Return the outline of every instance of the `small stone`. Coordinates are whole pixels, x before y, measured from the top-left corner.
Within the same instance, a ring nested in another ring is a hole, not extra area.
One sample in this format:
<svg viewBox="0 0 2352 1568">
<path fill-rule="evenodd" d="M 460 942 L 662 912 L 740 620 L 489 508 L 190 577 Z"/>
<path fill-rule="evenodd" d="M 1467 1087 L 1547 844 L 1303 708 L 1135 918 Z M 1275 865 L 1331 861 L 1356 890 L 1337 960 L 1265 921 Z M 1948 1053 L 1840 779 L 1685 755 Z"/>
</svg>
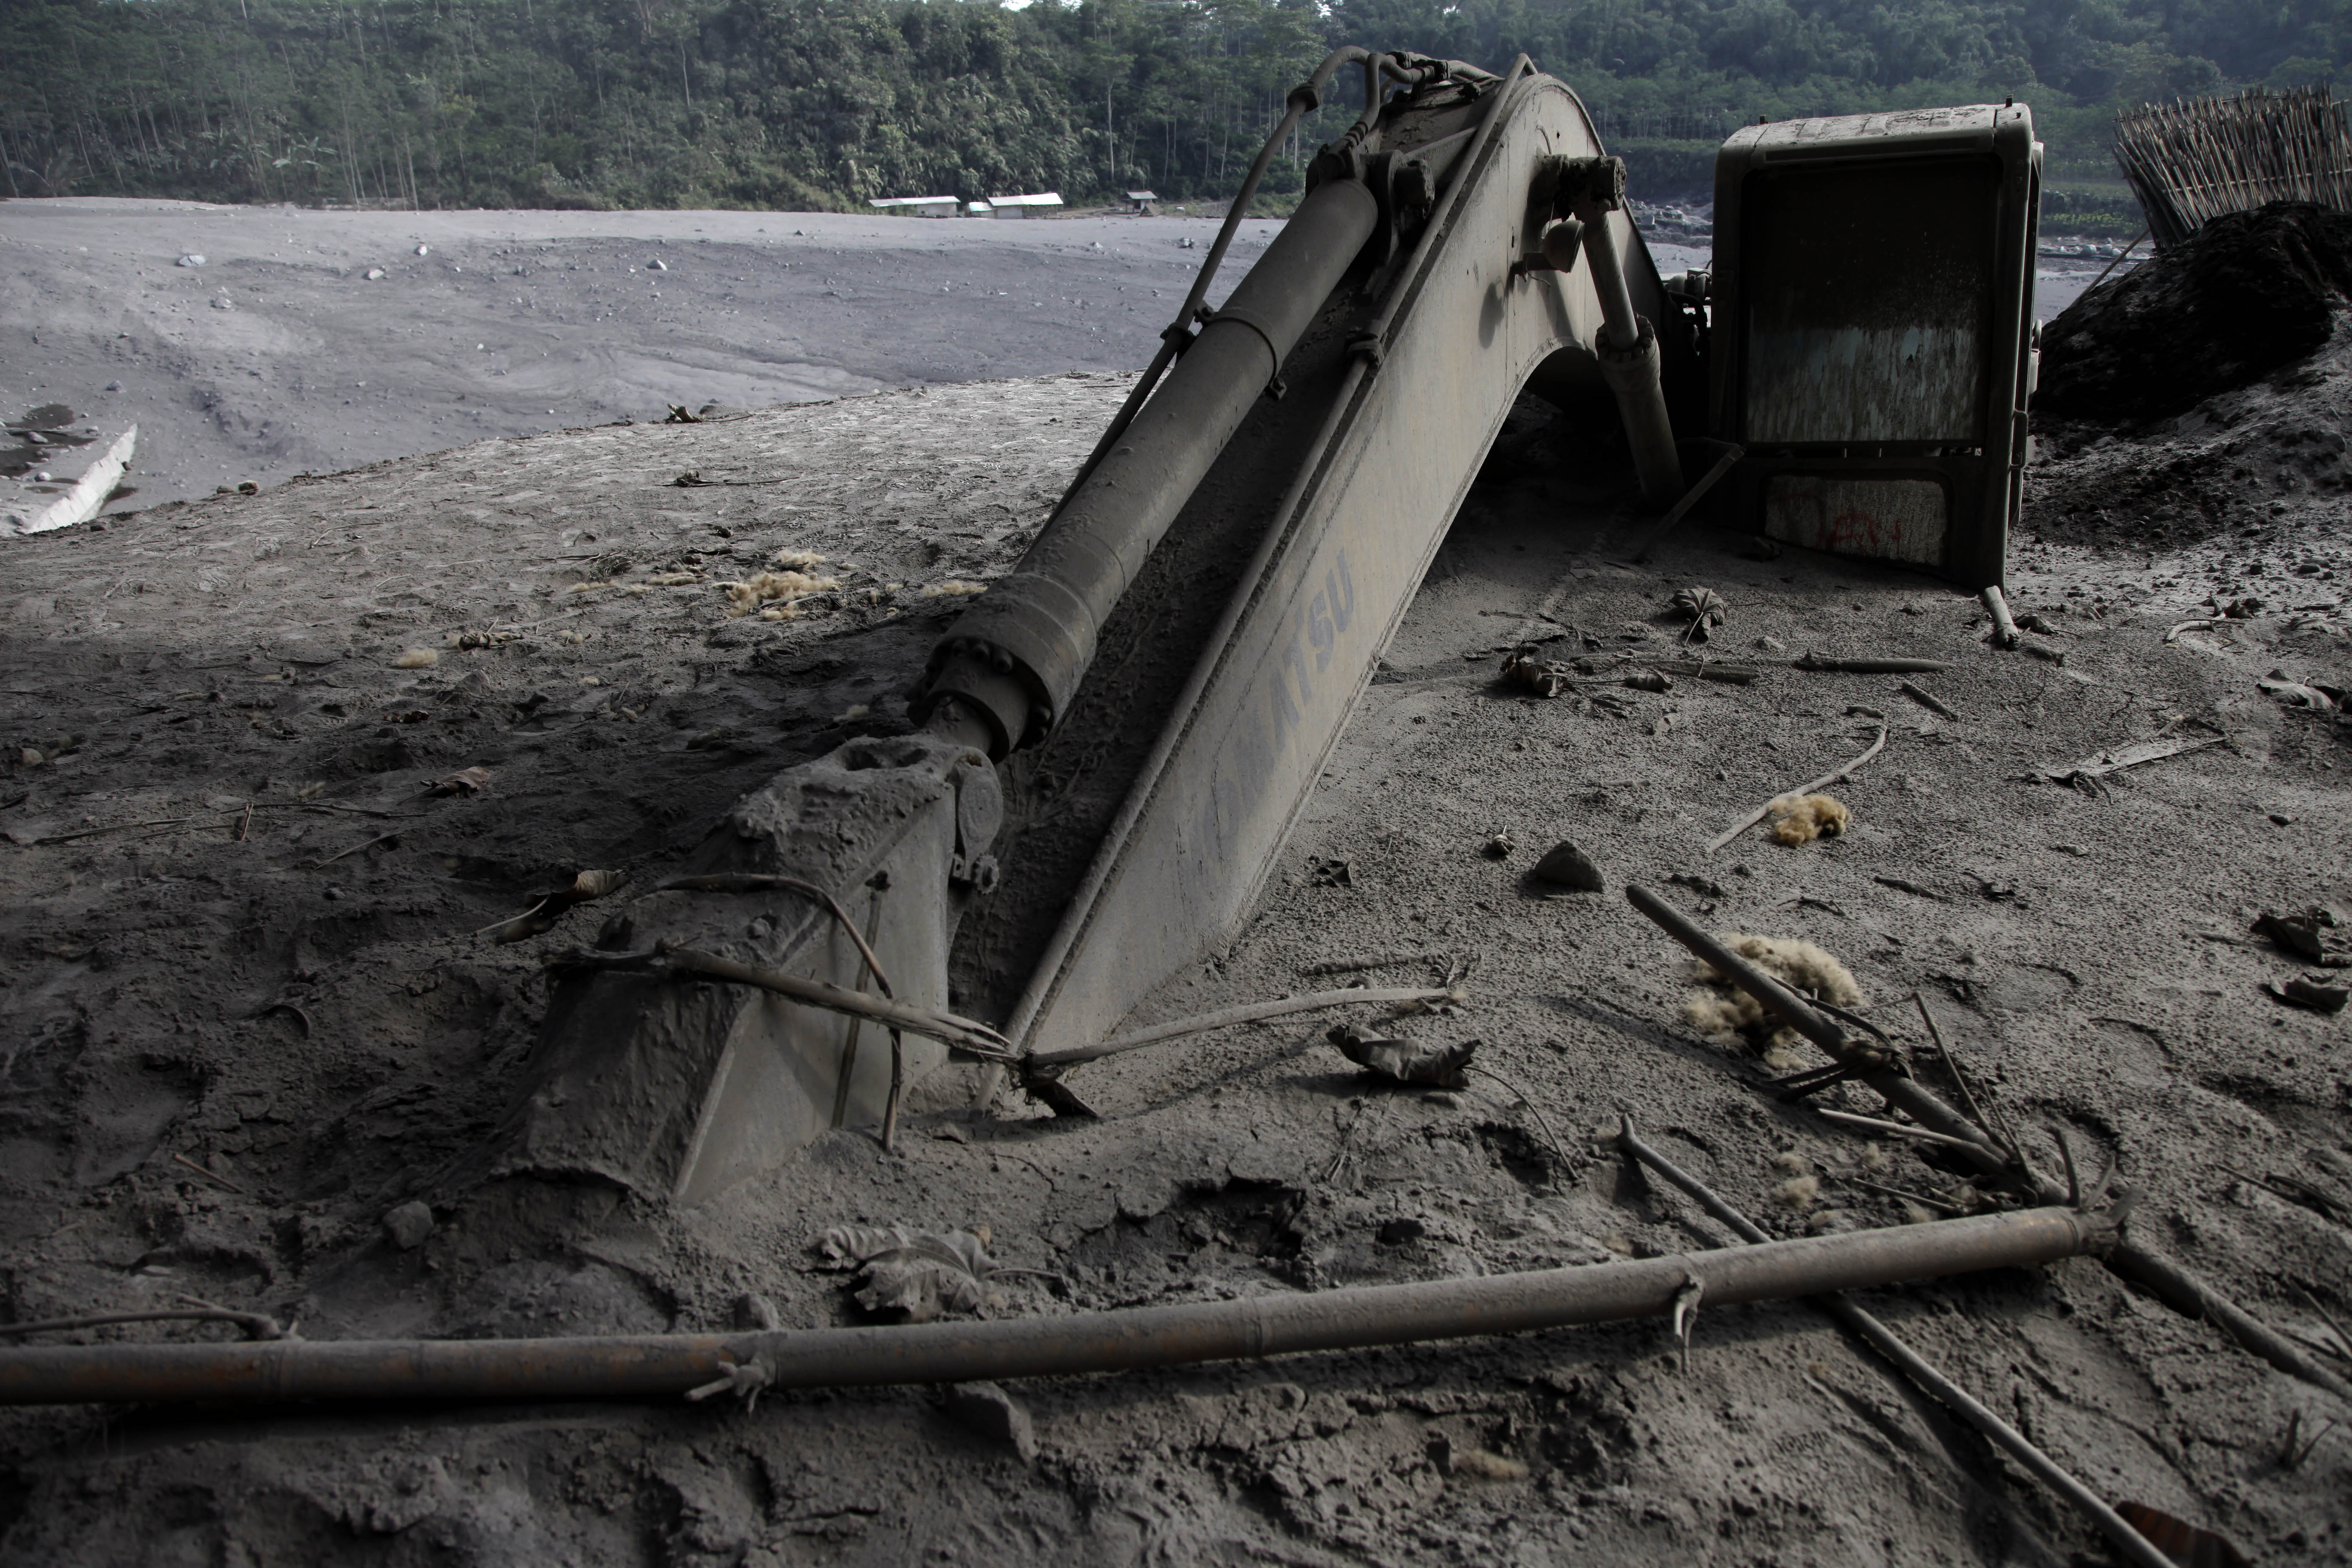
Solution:
<svg viewBox="0 0 2352 1568">
<path fill-rule="evenodd" d="M 994 1383 L 978 1382 L 950 1386 L 941 1407 L 944 1415 L 983 1437 L 1010 1444 L 1024 1462 L 1033 1461 L 1038 1452 L 1034 1423 L 1028 1412 Z"/>
<path fill-rule="evenodd" d="M 2276 812 L 2268 813 L 2268 819 L 2274 825 L 2282 827 L 2293 825 L 2295 819 L 2291 815 Z"/>
<path fill-rule="evenodd" d="M 1599 892 L 1604 889 L 1603 877 L 1588 855 L 1571 842 L 1562 841 L 1547 853 L 1537 864 L 1532 874 L 1542 881 L 1576 890 Z"/>
<path fill-rule="evenodd" d="M 1426 1227 L 1421 1221 L 1408 1217 L 1398 1217 L 1387 1221 L 1381 1226 L 1377 1237 L 1382 1245 L 1401 1246 L 1422 1238 L 1426 1233 Z"/>
<path fill-rule="evenodd" d="M 436 1226 L 431 1208 L 424 1202 L 411 1200 L 390 1210 L 383 1217 L 383 1229 L 388 1239 L 402 1251 L 413 1250 L 429 1237 Z"/>
<path fill-rule="evenodd" d="M 1484 858 L 1493 860 L 1500 860 L 1507 858 L 1515 847 L 1515 841 L 1508 833 L 1498 833 L 1489 837 L 1482 847 L 1480 852 Z"/>
</svg>

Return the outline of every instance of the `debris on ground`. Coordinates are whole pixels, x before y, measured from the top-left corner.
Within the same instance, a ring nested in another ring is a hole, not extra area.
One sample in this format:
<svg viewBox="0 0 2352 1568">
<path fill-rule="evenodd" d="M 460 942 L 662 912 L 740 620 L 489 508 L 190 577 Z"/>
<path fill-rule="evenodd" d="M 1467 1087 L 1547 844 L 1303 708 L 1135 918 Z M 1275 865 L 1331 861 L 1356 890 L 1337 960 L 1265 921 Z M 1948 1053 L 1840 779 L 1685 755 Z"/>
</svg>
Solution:
<svg viewBox="0 0 2352 1568">
<path fill-rule="evenodd" d="M 1563 840 L 1546 853 L 1534 867 L 1530 876 L 1541 882 L 1578 891 L 1597 892 L 1604 890 L 1604 881 L 1601 872 L 1589 856 L 1572 841 Z"/>
<path fill-rule="evenodd" d="M 1864 1005 L 1864 993 L 1853 974 L 1838 958 L 1812 942 L 1736 932 L 1719 932 L 1717 939 L 1735 953 L 1800 995 L 1847 1009 Z M 1689 975 L 1697 986 L 1685 999 L 1682 1015 L 1691 1026 L 1708 1036 L 1742 1036 L 1767 1050 L 1767 1065 L 1775 1065 L 1770 1053 L 1792 1044 L 1797 1037 L 1738 984 L 1703 961 L 1694 961 Z"/>
<path fill-rule="evenodd" d="M 2105 775 L 2223 743 L 2226 736 L 2186 737 L 2163 737 L 2107 751 L 2070 764 L 2044 766 L 2025 776 L 2074 787 L 2095 795 L 2102 789 L 2094 782 Z"/>
<path fill-rule="evenodd" d="M 2251 1568 L 2247 1559 L 2226 1538 L 2149 1506 L 2129 1500 L 2116 1503 L 2116 1512 L 2158 1550 L 2188 1568 Z"/>
<path fill-rule="evenodd" d="M 836 577 L 814 575 L 801 569 L 765 570 L 743 580 L 721 582 L 719 586 L 725 591 L 730 603 L 729 616 L 740 617 L 757 612 L 765 619 L 789 619 L 796 617 L 800 602 L 813 595 L 839 589 L 842 582 Z"/>
<path fill-rule="evenodd" d="M 2251 930 L 2285 952 L 2307 963 L 2327 968 L 2352 967 L 2352 942 L 2342 934 L 2346 925 L 2332 910 L 2316 905 L 2289 914 L 2265 910 L 2252 922 Z"/>
<path fill-rule="evenodd" d="M 604 898 L 626 882 L 626 873 L 609 869 L 593 869 L 578 872 L 570 884 L 534 894 L 532 904 L 520 914 L 484 928 L 478 934 L 491 934 L 498 944 L 511 944 L 553 929 L 571 906 Z"/>
<path fill-rule="evenodd" d="M 1342 1054 L 1375 1077 L 1399 1083 L 1453 1089 L 1466 1087 L 1468 1068 L 1480 1042 L 1474 1039 L 1449 1046 L 1418 1045 L 1409 1041 L 1377 1035 L 1360 1026 L 1350 1024 L 1333 1026 L 1326 1037 Z"/>
<path fill-rule="evenodd" d="M 1851 809 L 1831 796 L 1819 793 L 1777 796 L 1766 808 L 1773 825 L 1771 832 L 1776 842 L 1793 847 L 1821 837 L 1843 836 L 1852 822 Z"/>
<path fill-rule="evenodd" d="M 1035 1460 L 1038 1447 L 1034 1421 L 1028 1410 L 994 1383 L 981 1382 L 949 1385 L 940 1406 L 948 1418 L 985 1438 L 1011 1446 L 1024 1464 Z"/>
<path fill-rule="evenodd" d="M 2352 991 L 2344 987 L 2325 985 L 2301 979 L 2294 979 L 2271 987 L 2273 994 L 2282 1001 L 2315 1011 L 2332 1015 L 2342 1012 L 2352 996 Z"/>
<path fill-rule="evenodd" d="M 815 1245 L 830 1267 L 857 1270 L 861 1287 L 854 1299 L 870 1313 L 908 1323 L 931 1321 L 948 1313 L 979 1313 L 1002 1303 L 1002 1297 L 986 1287 L 991 1277 L 1009 1271 L 987 1254 L 988 1235 L 958 1230 L 944 1233 L 853 1225 L 829 1228 Z"/>
<path fill-rule="evenodd" d="M 476 765 L 455 771 L 434 780 L 427 787 L 427 793 L 437 795 L 476 795 L 487 790 L 492 779 L 492 770 L 485 766 Z"/>
<path fill-rule="evenodd" d="M 1723 624 L 1727 616 L 1727 604 L 1721 595 L 1704 585 L 1690 585 L 1676 591 L 1669 605 L 1673 612 L 1688 619 L 1690 624 L 1684 633 L 1683 640 L 1691 643 L 1706 643 L 1713 628 Z"/>
<path fill-rule="evenodd" d="M 1555 697 L 1573 687 L 1577 672 L 1568 665 L 1543 658 L 1539 645 L 1528 644 L 1513 650 L 1506 658 L 1499 674 L 1507 685 L 1517 686 L 1545 699 Z"/>
</svg>

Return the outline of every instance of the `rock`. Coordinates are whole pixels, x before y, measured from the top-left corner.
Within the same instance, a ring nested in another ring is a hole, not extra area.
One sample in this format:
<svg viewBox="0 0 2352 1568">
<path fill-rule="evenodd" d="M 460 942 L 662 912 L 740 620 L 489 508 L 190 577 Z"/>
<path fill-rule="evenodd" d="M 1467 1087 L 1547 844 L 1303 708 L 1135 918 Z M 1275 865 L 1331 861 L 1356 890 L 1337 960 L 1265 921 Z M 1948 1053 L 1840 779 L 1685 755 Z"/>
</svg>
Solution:
<svg viewBox="0 0 2352 1568">
<path fill-rule="evenodd" d="M 382 1217 L 386 1238 L 402 1250 L 413 1250 L 429 1237 L 436 1226 L 430 1206 L 420 1201 L 411 1201 L 394 1207 Z"/>
<path fill-rule="evenodd" d="M 1426 1228 L 1423 1222 L 1410 1217 L 1397 1217 L 1387 1221 L 1381 1226 L 1377 1237 L 1382 1245 L 1398 1246 L 1420 1239 L 1426 1234 Z"/>
<path fill-rule="evenodd" d="M 2229 214 L 2210 221 L 2185 241 L 2084 295 L 2044 329 L 2035 404 L 2038 412 L 2110 424 L 2151 420 L 2188 411 L 2212 395 L 2243 386 L 2314 353 L 2329 340 L 2335 312 L 2352 294 L 2352 216 L 2298 202 L 2274 202 L 2251 213 Z"/>
<path fill-rule="evenodd" d="M 648 270 L 660 271 L 668 270 L 667 264 L 658 258 L 655 258 L 648 261 L 646 265 Z"/>
<path fill-rule="evenodd" d="M 993 1383 L 980 1382 L 950 1386 L 940 1408 L 951 1419 L 985 1438 L 1010 1444 L 1024 1463 L 1035 1459 L 1037 1446 L 1033 1421 L 1027 1411 Z"/>
<path fill-rule="evenodd" d="M 200 268 L 205 265 L 206 258 L 204 255 L 196 253 L 185 253 L 177 258 L 174 265 L 183 268 Z"/>
<path fill-rule="evenodd" d="M 2352 999 L 2352 990 L 2343 987 L 2328 986 L 2300 979 L 2294 979 L 2272 988 L 2273 994 L 2281 1000 L 2295 1005 L 2327 1014 L 2342 1013 Z"/>
<path fill-rule="evenodd" d="M 386 276 L 385 270 L 380 268 L 370 268 L 364 272 L 363 279 L 370 281 L 380 280 Z"/>
<path fill-rule="evenodd" d="M 1600 892 L 1605 889 L 1602 875 L 1589 857 L 1572 842 L 1562 841 L 1547 853 L 1535 867 L 1532 875 L 1540 881 L 1576 890 Z"/>
<path fill-rule="evenodd" d="M 216 310 L 231 310 L 235 308 L 232 300 L 225 297 L 215 296 L 210 301 L 211 307 Z"/>
</svg>

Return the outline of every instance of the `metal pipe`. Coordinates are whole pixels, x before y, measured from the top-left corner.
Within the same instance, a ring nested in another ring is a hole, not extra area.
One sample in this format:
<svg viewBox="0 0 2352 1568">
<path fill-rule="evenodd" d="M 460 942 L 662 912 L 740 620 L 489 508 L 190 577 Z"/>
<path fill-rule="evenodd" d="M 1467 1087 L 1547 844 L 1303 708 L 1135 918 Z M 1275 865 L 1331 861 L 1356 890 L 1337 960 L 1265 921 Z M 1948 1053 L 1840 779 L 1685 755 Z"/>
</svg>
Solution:
<svg viewBox="0 0 2352 1568">
<path fill-rule="evenodd" d="M 939 647 L 917 709 L 923 715 L 949 695 L 994 712 L 999 734 L 991 749 L 999 758 L 1034 731 L 1050 728 L 1066 710 L 1094 656 L 1100 627 L 1160 539 L 1378 226 L 1379 203 L 1360 181 L 1336 178 L 1317 187 L 1176 364 L 1160 389 L 1033 543 L 1020 563 L 959 618 Z"/>
<path fill-rule="evenodd" d="M 1663 395 L 1661 357 L 1654 326 L 1634 311 L 1610 222 L 1613 206 L 1589 195 L 1577 204 L 1576 216 L 1582 224 L 1582 245 L 1605 321 L 1594 347 L 1604 376 L 1616 396 L 1646 506 L 1653 511 L 1666 512 L 1685 494 L 1685 486 L 1671 423 Z"/>
<path fill-rule="evenodd" d="M 1961 1140 L 1953 1152 L 1990 1181 L 2039 1204 L 2059 1201 L 2066 1194 L 2052 1178 L 2010 1158 L 1989 1131 L 1875 1053 L 1861 1050 L 1836 1025 L 1709 935 L 1645 888 L 1630 886 L 1627 898 L 1636 908 L 1851 1071 L 1858 1080 L 1928 1129 Z M 2352 1402 L 2352 1384 L 2211 1288 L 2196 1275 L 2126 1237 L 2104 1255 L 2103 1261 L 2116 1276 L 2141 1287 L 2186 1317 L 2214 1322 L 2246 1350 L 2305 1382 Z"/>
<path fill-rule="evenodd" d="M 749 1333 L 494 1341 L 304 1342 L 22 1347 L 0 1352 L 0 1405 L 216 1401 L 534 1399 L 676 1395 L 719 1383 L 748 1390 L 942 1383 L 1097 1373 L 1536 1331 L 1668 1314 L 1695 1281 L 1709 1305 L 1724 1306 L 2056 1261 L 2102 1246 L 2103 1227 L 2069 1208 L 2046 1208 L 1598 1266 L 1046 1318 Z"/>
<path fill-rule="evenodd" d="M 1925 1390 L 2006 1451 L 2082 1511 L 2125 1558 L 2146 1568 L 2175 1568 L 2173 1562 L 2086 1486 L 1989 1408 L 1965 1392 L 1912 1350 L 1874 1316 L 1840 1295 L 1816 1298 L 1811 1303 L 1858 1335 Z M 1726 1227 L 1750 1244 L 1767 1240 L 1764 1233 L 1722 1198 L 1639 1138 L 1629 1116 L 1623 1118 L 1619 1141 L 1623 1149 L 1692 1199 Z"/>
</svg>

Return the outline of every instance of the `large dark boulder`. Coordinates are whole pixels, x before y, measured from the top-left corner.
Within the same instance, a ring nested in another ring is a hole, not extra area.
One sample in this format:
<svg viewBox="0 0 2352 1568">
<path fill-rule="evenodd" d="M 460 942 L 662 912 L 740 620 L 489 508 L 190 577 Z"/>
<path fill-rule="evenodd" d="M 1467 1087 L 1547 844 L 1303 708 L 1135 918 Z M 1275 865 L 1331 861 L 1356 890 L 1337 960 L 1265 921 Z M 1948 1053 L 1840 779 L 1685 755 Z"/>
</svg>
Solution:
<svg viewBox="0 0 2352 1568">
<path fill-rule="evenodd" d="M 2122 276 L 2087 291 L 2044 329 L 2036 411 L 2066 419 L 2131 425 L 2188 411 L 2210 396 L 2246 385 L 2317 352 L 2331 337 L 2334 312 L 2352 297 L 2352 215 L 2295 201 L 2212 219 L 2184 241 Z"/>
</svg>

